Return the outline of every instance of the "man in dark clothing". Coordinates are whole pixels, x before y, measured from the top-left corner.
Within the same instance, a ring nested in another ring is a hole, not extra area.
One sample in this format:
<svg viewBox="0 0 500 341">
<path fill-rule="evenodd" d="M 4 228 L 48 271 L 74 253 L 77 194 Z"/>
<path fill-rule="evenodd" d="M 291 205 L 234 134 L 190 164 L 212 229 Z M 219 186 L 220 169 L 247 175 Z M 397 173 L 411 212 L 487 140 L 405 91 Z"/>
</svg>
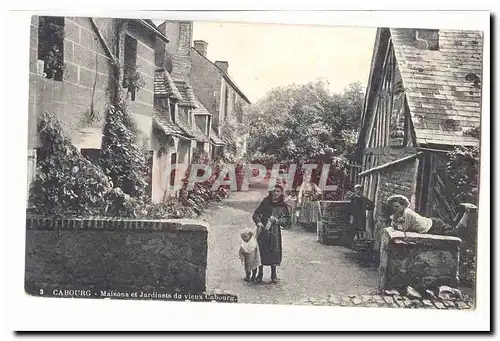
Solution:
<svg viewBox="0 0 500 341">
<path fill-rule="evenodd" d="M 351 196 L 350 200 L 351 214 L 354 219 L 354 231 L 358 232 L 362 232 L 366 231 L 366 211 L 373 211 L 374 207 L 374 203 L 367 197 L 362 194 L 363 185 L 357 184 L 355 187 L 355 193 Z"/>
</svg>

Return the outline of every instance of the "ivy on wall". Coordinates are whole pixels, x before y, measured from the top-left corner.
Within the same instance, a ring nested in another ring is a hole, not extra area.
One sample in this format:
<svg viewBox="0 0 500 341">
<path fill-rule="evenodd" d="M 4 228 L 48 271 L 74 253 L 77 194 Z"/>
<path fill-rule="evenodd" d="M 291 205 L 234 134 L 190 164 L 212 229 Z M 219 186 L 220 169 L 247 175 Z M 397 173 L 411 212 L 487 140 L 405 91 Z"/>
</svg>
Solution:
<svg viewBox="0 0 500 341">
<path fill-rule="evenodd" d="M 64 39 L 64 17 L 55 17 L 41 16 L 39 19 L 38 33 L 39 37 L 38 50 L 38 59 L 43 60 L 44 62 L 44 71 L 46 78 L 53 79 L 58 81 L 62 81 L 64 70 L 64 61 L 63 57 Z"/>
<path fill-rule="evenodd" d="M 112 181 L 101 169 L 82 156 L 63 133 L 61 125 L 54 115 L 47 113 L 42 113 L 38 118 L 38 129 L 41 145 L 38 151 L 38 161 L 36 177 L 31 186 L 28 208 L 30 213 L 60 216 L 99 215 L 106 204 L 106 195 L 112 187 Z"/>
<path fill-rule="evenodd" d="M 147 195 L 146 191 L 148 170 L 145 154 L 135 143 L 137 134 L 137 127 L 132 117 L 127 112 L 123 104 L 121 107 L 110 106 L 107 110 L 105 126 L 104 126 L 99 164 L 107 175 L 111 177 L 115 187 L 119 187 L 124 193 L 137 198 L 141 198 Z"/>
</svg>

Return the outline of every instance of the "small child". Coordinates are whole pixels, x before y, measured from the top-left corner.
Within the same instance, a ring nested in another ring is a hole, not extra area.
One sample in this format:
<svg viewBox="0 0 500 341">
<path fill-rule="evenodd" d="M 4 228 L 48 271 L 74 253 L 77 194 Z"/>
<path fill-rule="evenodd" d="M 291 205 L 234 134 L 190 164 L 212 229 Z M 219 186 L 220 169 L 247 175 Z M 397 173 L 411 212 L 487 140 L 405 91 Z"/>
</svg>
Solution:
<svg viewBox="0 0 500 341">
<path fill-rule="evenodd" d="M 247 281 L 254 282 L 256 277 L 258 267 L 261 265 L 261 259 L 256 237 L 253 232 L 250 228 L 246 228 L 240 233 L 242 241 L 239 251 L 239 257 L 241 261 L 244 265 L 246 276 L 244 280 Z"/>
</svg>

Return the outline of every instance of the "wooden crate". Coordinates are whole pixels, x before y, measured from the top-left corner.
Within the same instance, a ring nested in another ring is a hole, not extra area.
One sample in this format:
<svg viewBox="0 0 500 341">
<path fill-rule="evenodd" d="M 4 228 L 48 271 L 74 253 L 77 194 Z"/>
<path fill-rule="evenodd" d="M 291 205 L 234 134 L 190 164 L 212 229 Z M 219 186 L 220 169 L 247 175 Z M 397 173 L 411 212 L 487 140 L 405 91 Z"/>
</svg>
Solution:
<svg viewBox="0 0 500 341">
<path fill-rule="evenodd" d="M 350 223 L 350 215 L 348 209 L 349 201 L 318 201 L 319 218 L 317 225 L 317 241 L 322 244 L 329 245 L 343 245 L 343 237 L 345 232 L 348 228 Z"/>
</svg>

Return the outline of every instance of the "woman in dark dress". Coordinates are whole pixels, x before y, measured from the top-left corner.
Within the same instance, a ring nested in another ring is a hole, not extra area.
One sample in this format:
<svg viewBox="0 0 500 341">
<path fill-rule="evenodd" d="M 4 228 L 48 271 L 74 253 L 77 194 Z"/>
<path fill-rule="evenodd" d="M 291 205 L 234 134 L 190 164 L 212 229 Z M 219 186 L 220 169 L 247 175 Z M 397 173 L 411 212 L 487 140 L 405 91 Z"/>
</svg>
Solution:
<svg viewBox="0 0 500 341">
<path fill-rule="evenodd" d="M 263 200 L 253 214 L 252 218 L 257 227 L 257 239 L 261 256 L 261 263 L 256 280 L 257 283 L 262 282 L 263 274 L 263 265 L 271 266 L 271 282 L 276 283 L 278 279 L 276 269 L 281 263 L 282 257 L 282 249 L 281 226 L 286 224 L 286 218 L 288 215 L 288 208 L 284 200 L 282 185 L 276 185 L 274 191 Z"/>
</svg>

